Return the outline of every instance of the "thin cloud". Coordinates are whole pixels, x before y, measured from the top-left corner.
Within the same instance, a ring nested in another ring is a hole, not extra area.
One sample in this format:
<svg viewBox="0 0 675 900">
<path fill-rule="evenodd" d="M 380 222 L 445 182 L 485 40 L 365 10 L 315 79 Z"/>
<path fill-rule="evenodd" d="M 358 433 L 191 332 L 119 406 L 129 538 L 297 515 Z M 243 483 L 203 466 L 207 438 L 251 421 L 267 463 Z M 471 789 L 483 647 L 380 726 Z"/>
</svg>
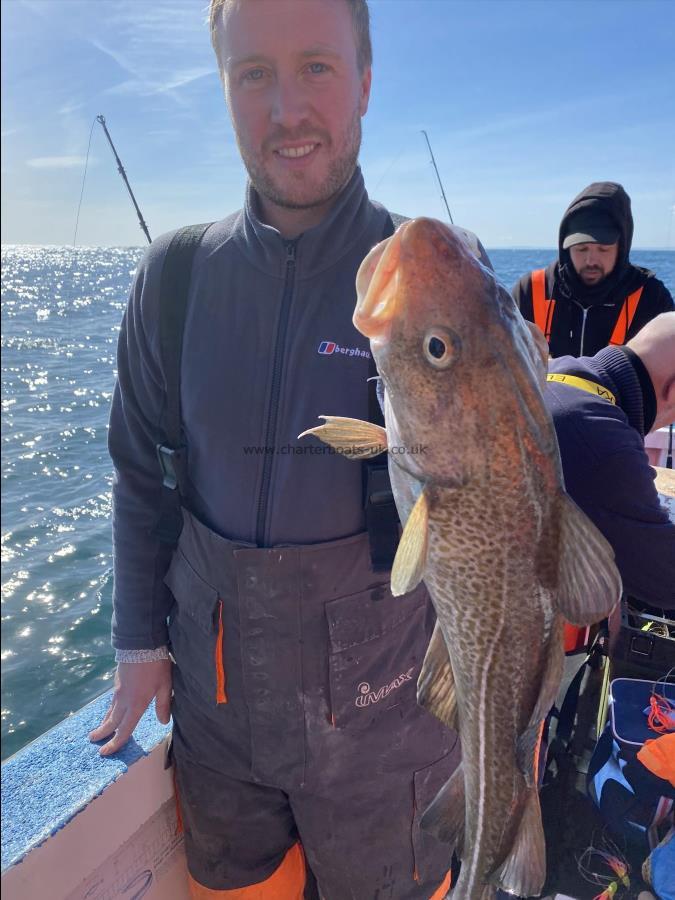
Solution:
<svg viewBox="0 0 675 900">
<path fill-rule="evenodd" d="M 43 169 L 57 169 L 78 168 L 84 166 L 86 160 L 86 156 L 74 155 L 64 155 L 62 156 L 38 157 L 26 160 L 26 165 L 32 168 Z M 90 157 L 89 162 L 90 165 L 95 164 L 96 160 Z"/>
<path fill-rule="evenodd" d="M 83 102 L 78 102 L 72 101 L 67 103 L 60 107 L 57 111 L 59 115 L 69 115 L 83 108 L 86 104 Z"/>
<path fill-rule="evenodd" d="M 150 93 L 165 93 L 210 76 L 216 77 L 217 73 L 213 66 L 209 66 L 183 72 L 179 72 L 174 74 L 171 79 L 153 89 Z"/>
<path fill-rule="evenodd" d="M 158 1 L 154 5 L 129 3 L 119 0 L 105 24 L 109 35 L 103 38 L 85 33 L 80 35 L 84 40 L 114 62 L 127 77 L 102 91 L 106 95 L 134 95 L 142 97 L 165 95 L 182 105 L 186 102 L 179 94 L 183 88 L 209 76 L 217 77 L 217 72 L 208 43 L 207 31 L 192 7 Z M 182 67 L 176 67 L 177 50 L 184 61 Z M 202 62 L 208 53 L 208 65 Z"/>
<path fill-rule="evenodd" d="M 133 94 L 144 97 L 148 97 L 163 94 L 171 95 L 175 100 L 179 99 L 173 92 L 199 80 L 209 76 L 217 77 L 214 67 L 202 67 L 182 72 L 177 72 L 169 76 L 163 81 L 150 81 L 142 79 L 129 79 L 105 89 L 102 93 L 106 95 L 122 95 Z"/>
<path fill-rule="evenodd" d="M 116 50 L 106 46 L 100 41 L 94 38 L 90 38 L 86 37 L 85 39 L 100 52 L 111 59 L 127 74 L 134 78 L 138 78 L 139 74 L 128 60 Z"/>
</svg>

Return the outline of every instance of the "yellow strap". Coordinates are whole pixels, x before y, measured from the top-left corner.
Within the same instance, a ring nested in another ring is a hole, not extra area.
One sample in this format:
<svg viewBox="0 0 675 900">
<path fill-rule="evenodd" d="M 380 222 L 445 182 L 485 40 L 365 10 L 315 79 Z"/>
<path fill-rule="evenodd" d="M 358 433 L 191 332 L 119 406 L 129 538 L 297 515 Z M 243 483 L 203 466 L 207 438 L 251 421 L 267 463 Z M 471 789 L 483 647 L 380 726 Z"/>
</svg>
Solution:
<svg viewBox="0 0 675 900">
<path fill-rule="evenodd" d="M 605 387 L 589 380 L 579 377 L 567 374 L 549 373 L 547 376 L 547 382 L 555 382 L 564 383 L 596 395 L 610 402 L 611 404 L 616 405 L 616 399 L 612 392 Z"/>
</svg>

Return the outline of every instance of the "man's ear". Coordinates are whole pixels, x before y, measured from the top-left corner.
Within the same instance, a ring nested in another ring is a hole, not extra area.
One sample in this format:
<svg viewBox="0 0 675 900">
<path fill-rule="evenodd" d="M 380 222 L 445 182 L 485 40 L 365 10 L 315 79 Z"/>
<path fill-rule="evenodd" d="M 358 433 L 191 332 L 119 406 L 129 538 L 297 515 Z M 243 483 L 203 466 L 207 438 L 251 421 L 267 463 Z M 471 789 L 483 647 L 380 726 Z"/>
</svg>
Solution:
<svg viewBox="0 0 675 900">
<path fill-rule="evenodd" d="M 362 74 L 361 79 L 359 105 L 359 113 L 362 118 L 366 113 L 368 108 L 372 79 L 372 71 L 371 67 L 367 67 Z"/>
</svg>

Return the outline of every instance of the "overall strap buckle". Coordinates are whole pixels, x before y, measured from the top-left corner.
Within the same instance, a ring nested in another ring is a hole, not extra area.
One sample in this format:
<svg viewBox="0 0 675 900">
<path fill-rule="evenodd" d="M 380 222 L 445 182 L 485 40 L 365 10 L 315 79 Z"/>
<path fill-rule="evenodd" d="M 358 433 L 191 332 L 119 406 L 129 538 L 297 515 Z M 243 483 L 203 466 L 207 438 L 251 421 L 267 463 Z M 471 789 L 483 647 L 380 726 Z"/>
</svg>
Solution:
<svg viewBox="0 0 675 900">
<path fill-rule="evenodd" d="M 365 500 L 365 518 L 369 539 L 371 564 L 375 572 L 389 571 L 392 567 L 399 540 L 399 520 L 389 478 L 387 464 L 371 464 L 367 468 Z"/>
<path fill-rule="evenodd" d="M 180 484 L 179 467 L 184 460 L 185 445 L 173 448 L 163 444 L 156 444 L 156 451 L 162 475 L 162 486 L 170 490 L 176 490 Z"/>
</svg>

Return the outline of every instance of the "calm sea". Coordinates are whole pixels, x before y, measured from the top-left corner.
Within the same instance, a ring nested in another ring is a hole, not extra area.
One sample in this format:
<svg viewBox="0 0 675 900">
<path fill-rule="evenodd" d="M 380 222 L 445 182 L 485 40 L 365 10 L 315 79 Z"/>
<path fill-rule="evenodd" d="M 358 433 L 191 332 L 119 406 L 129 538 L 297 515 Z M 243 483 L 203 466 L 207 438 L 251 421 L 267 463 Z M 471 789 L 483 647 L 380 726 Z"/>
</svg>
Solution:
<svg viewBox="0 0 675 900">
<path fill-rule="evenodd" d="M 109 687 L 114 666 L 109 639 L 112 594 L 110 520 L 111 467 L 106 448 L 107 421 L 114 380 L 114 358 L 117 335 L 133 273 L 142 252 L 139 248 L 77 248 L 7 246 L 2 249 L 2 719 L 3 759 Z M 554 254 L 549 250 L 489 251 L 499 276 L 508 287 L 524 272 L 548 263 Z M 675 295 L 675 251 L 634 252 L 633 262 L 653 269 Z"/>
</svg>

